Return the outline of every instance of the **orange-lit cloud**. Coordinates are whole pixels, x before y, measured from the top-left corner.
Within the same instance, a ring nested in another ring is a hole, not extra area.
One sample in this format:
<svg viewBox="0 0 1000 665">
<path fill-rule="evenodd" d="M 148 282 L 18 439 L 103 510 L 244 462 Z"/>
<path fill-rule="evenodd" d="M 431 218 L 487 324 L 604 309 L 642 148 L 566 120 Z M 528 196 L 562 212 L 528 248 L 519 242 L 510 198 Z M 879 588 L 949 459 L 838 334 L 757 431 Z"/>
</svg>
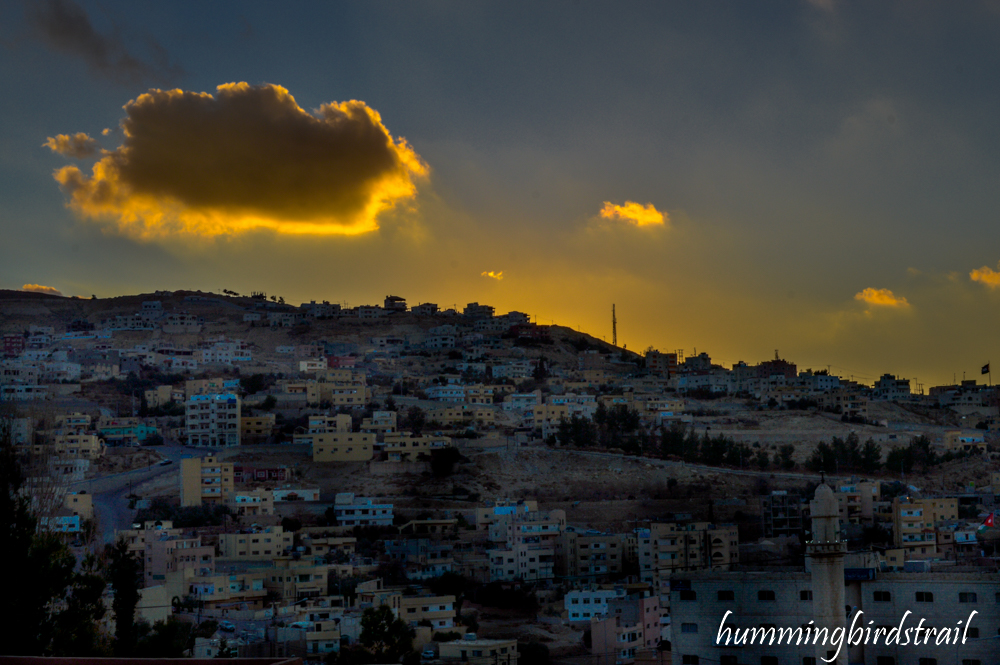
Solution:
<svg viewBox="0 0 1000 665">
<path fill-rule="evenodd" d="M 870 305 L 885 307 L 902 308 L 910 305 L 906 298 L 902 296 L 896 296 L 890 289 L 877 289 L 869 287 L 858 293 L 853 297 L 857 300 L 862 301 Z"/>
<path fill-rule="evenodd" d="M 53 151 L 62 155 L 79 159 L 87 158 L 96 155 L 99 147 L 97 141 L 87 135 L 86 133 L 81 132 L 74 135 L 59 134 L 54 137 L 48 137 L 44 145 Z"/>
<path fill-rule="evenodd" d="M 481 273 L 481 276 L 492 278 L 498 280 L 503 280 L 503 271 L 496 271 L 498 272 L 490 271 L 485 271 Z"/>
<path fill-rule="evenodd" d="M 659 211 L 650 203 L 644 205 L 627 200 L 624 205 L 617 205 L 610 202 L 604 202 L 603 207 L 600 212 L 600 217 L 605 219 L 624 222 L 639 227 L 664 226 L 669 219 L 667 215 Z"/>
<path fill-rule="evenodd" d="M 1000 272 L 994 270 L 986 266 L 970 271 L 970 279 L 981 283 L 993 289 L 1000 287 Z"/>
<path fill-rule="evenodd" d="M 24 284 L 21 289 L 22 291 L 31 292 L 42 293 L 59 296 L 64 296 L 61 292 L 53 287 L 35 284 Z"/>
<path fill-rule="evenodd" d="M 403 138 L 393 139 L 377 112 L 359 100 L 325 104 L 311 114 L 299 107 L 290 93 L 280 86 L 233 83 L 219 86 L 215 95 L 177 90 L 152 90 L 125 105 L 126 117 L 121 123 L 124 143 L 95 163 L 90 177 L 72 165 L 58 170 L 54 176 L 69 196 L 68 206 L 84 217 L 100 221 L 121 234 L 141 239 L 230 235 L 261 227 L 289 234 L 353 235 L 378 230 L 378 215 L 416 194 L 415 180 L 427 176 L 428 168 Z"/>
</svg>

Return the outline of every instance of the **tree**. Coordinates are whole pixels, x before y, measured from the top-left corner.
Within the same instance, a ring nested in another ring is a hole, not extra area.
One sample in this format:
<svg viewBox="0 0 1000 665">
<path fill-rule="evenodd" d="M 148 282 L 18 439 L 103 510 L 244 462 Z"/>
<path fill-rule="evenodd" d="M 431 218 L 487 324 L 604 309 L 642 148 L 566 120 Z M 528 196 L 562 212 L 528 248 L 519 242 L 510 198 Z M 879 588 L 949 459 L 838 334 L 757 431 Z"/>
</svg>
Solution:
<svg viewBox="0 0 1000 665">
<path fill-rule="evenodd" d="M 48 532 L 37 532 L 38 520 L 30 508 L 30 498 L 23 493 L 24 477 L 13 444 L 9 425 L 0 418 L 0 551 L 4 552 L 4 562 L 13 573 L 5 581 L 4 590 L 11 608 L 0 623 L 0 642 L 8 655 L 42 655 L 49 645 L 56 620 L 52 607 L 54 602 L 65 597 L 75 563 L 74 557 L 56 535 Z"/>
<path fill-rule="evenodd" d="M 869 473 L 874 473 L 878 471 L 882 465 L 881 461 L 882 455 L 881 447 L 871 439 L 868 439 L 861 450 L 861 467 L 864 472 Z"/>
<path fill-rule="evenodd" d="M 97 557 L 89 555 L 81 562 L 80 570 L 73 575 L 73 581 L 66 599 L 64 608 L 57 616 L 51 647 L 52 654 L 59 656 L 72 656 L 77 657 L 102 655 L 104 650 L 99 625 L 106 612 L 102 597 L 106 586 Z"/>
<path fill-rule="evenodd" d="M 359 642 L 377 658 L 376 662 L 396 662 L 405 654 L 412 650 L 412 642 L 415 632 L 402 620 L 395 617 L 391 609 L 387 605 L 383 605 L 378 608 L 369 608 L 364 610 L 361 620 L 362 629 Z"/>
<path fill-rule="evenodd" d="M 794 444 L 784 444 L 779 448 L 778 455 L 778 461 L 782 469 L 786 470 L 790 470 L 794 468 L 795 464 L 793 457 L 794 451 Z"/>
<path fill-rule="evenodd" d="M 114 656 L 119 657 L 131 657 L 136 650 L 138 634 L 135 619 L 135 612 L 139 599 L 139 589 L 142 582 L 141 576 L 142 562 L 129 551 L 127 541 L 122 537 L 112 545 L 107 545 L 105 549 L 107 580 L 114 593 L 112 604 L 115 624 Z"/>
</svg>

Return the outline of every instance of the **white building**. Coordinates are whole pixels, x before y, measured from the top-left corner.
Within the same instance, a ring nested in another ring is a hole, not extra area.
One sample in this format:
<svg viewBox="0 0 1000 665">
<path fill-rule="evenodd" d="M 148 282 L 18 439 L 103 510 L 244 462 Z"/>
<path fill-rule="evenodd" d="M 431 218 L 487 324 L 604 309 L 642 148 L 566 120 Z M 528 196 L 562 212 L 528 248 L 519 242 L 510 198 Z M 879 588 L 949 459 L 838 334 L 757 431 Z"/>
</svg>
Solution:
<svg viewBox="0 0 1000 665">
<path fill-rule="evenodd" d="M 240 416 L 241 410 L 239 397 L 231 392 L 222 394 L 196 395 L 192 396 L 185 401 L 187 445 L 203 447 L 228 447 L 240 445 Z"/>
</svg>

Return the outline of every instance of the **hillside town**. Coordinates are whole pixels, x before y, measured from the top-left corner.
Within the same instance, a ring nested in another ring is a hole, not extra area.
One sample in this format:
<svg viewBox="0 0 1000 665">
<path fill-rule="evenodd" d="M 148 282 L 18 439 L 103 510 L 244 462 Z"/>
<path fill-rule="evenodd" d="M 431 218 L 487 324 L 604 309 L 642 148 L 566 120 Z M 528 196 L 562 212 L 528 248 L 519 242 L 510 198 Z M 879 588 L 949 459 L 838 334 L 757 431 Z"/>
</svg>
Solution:
<svg viewBox="0 0 1000 665">
<path fill-rule="evenodd" d="M 487 304 L 445 307 L 388 294 L 381 304 L 286 303 L 280 297 L 177 291 L 90 301 L 16 292 L 0 292 L 0 407 L 4 437 L 24 475 L 16 492 L 30 503 L 39 531 L 52 535 L 80 562 L 116 547 L 138 566 L 139 588 L 132 618 L 149 640 L 185 625 L 190 638 L 176 656 L 300 657 L 307 662 L 372 663 L 370 624 L 379 616 L 408 635 L 404 649 L 377 652 L 393 662 L 628 665 L 632 663 L 812 663 L 831 654 L 807 644 L 784 652 L 718 641 L 720 609 L 740 610 L 737 628 L 843 622 L 843 609 L 895 627 L 900 608 L 919 607 L 928 623 L 948 627 L 978 611 L 970 637 L 993 637 L 1000 626 L 1000 580 L 993 512 L 1000 489 L 998 390 L 973 378 L 930 388 L 887 373 L 870 384 L 775 356 L 723 367 L 704 352 L 648 349 L 639 353 L 559 325 L 540 325 L 524 312 L 497 313 Z M 902 647 L 856 645 L 834 655 L 836 662 L 916 663 Z M 965 646 L 962 663 L 991 662 L 989 641 Z M 947 643 L 921 650 L 921 662 L 956 662 Z M 99 623 L 105 632 L 120 618 L 108 610 Z M 100 597 L 109 610 L 117 592 L 108 587 Z"/>
</svg>

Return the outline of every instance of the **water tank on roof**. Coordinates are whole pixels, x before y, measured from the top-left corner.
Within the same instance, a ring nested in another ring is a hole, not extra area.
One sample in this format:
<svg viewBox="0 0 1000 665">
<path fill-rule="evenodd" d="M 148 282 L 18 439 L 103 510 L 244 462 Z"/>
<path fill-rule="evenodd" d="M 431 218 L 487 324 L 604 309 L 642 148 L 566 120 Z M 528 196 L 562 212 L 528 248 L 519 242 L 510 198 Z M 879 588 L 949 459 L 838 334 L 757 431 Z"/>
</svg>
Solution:
<svg viewBox="0 0 1000 665">
<path fill-rule="evenodd" d="M 473 641 L 477 640 L 477 634 L 475 633 L 467 633 L 464 635 L 464 639 L 468 641 Z"/>
</svg>

